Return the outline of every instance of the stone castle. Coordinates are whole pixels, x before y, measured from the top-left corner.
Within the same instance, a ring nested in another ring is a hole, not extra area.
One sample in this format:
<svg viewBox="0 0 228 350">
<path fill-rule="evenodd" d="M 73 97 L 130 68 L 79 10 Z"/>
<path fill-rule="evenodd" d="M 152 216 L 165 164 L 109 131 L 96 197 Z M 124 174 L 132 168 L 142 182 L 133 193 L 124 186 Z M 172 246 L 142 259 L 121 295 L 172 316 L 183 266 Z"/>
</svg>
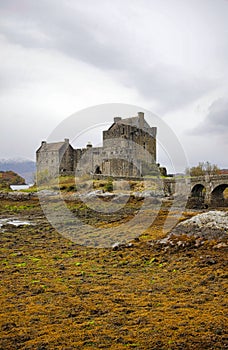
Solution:
<svg viewBox="0 0 228 350">
<path fill-rule="evenodd" d="M 61 142 L 47 143 L 46 141 L 42 141 L 41 145 L 36 152 L 37 169 L 38 173 L 47 173 L 51 176 L 69 174 L 79 175 L 88 174 L 97 175 L 101 174 L 105 176 L 120 177 L 136 177 L 153 174 L 159 170 L 156 164 L 156 139 L 157 127 L 152 127 L 146 122 L 143 112 L 139 112 L 137 116 L 123 119 L 119 117 L 114 118 L 114 121 L 108 130 L 103 131 L 103 147 L 93 147 L 89 142 L 85 148 L 79 149 L 74 149 L 70 144 L 68 138 Z"/>
</svg>

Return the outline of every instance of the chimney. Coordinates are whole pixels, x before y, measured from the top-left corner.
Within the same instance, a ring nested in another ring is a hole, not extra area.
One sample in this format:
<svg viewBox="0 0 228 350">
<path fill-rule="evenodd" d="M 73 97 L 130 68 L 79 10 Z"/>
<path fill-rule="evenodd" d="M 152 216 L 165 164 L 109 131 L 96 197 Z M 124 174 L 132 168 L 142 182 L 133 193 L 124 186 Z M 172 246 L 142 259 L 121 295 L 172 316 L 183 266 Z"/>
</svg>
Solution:
<svg viewBox="0 0 228 350">
<path fill-rule="evenodd" d="M 69 144 L 69 140 L 70 139 L 66 138 L 64 140 L 65 143 Z"/>
<path fill-rule="evenodd" d="M 87 150 L 89 148 L 92 148 L 92 146 L 91 142 L 88 142 L 86 146 Z"/>
<path fill-rule="evenodd" d="M 138 112 L 139 124 L 139 128 L 142 129 L 144 128 L 144 113 L 142 112 Z"/>
<path fill-rule="evenodd" d="M 47 142 L 46 141 L 42 141 L 41 144 L 41 146 L 43 146 L 47 144 Z"/>
<path fill-rule="evenodd" d="M 120 122 L 119 121 L 123 118 L 119 117 L 114 117 L 114 123 Z"/>
</svg>

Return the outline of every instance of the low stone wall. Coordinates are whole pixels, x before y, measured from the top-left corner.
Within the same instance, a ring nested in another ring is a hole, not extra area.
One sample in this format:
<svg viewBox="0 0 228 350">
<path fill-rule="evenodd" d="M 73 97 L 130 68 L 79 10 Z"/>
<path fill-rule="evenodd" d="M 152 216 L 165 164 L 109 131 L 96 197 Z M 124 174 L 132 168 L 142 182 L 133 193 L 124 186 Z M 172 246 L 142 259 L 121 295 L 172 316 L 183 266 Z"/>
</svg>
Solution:
<svg viewBox="0 0 228 350">
<path fill-rule="evenodd" d="M 36 192 L 31 192 L 33 193 L 27 192 L 22 192 L 16 191 L 18 192 L 0 192 L 0 200 L 7 200 L 20 201 L 24 201 L 34 199 L 38 199 L 38 196 Z"/>
</svg>

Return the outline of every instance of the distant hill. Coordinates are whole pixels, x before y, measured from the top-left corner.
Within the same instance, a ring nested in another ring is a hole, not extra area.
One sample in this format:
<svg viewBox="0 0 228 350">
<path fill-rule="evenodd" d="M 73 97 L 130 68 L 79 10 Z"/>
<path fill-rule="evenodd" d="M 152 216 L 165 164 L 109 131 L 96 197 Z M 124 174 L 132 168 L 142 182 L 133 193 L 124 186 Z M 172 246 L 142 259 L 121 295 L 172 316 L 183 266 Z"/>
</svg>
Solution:
<svg viewBox="0 0 228 350">
<path fill-rule="evenodd" d="M 220 169 L 219 173 L 221 174 L 225 174 L 224 175 L 228 174 L 228 169 Z"/>
<path fill-rule="evenodd" d="M 36 166 L 35 162 L 29 160 L 19 159 L 0 159 L 0 171 L 13 171 L 20 175 L 20 176 L 24 178 L 27 184 L 35 182 L 34 181 L 34 175 L 36 171 Z"/>
</svg>

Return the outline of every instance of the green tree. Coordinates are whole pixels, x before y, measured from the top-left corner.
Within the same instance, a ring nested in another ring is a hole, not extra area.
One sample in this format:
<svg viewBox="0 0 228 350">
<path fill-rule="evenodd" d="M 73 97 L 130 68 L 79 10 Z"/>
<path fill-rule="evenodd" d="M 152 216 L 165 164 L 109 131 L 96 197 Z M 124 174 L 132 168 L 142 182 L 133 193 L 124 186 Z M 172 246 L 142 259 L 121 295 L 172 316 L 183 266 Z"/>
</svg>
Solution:
<svg viewBox="0 0 228 350">
<path fill-rule="evenodd" d="M 196 166 L 189 168 L 186 169 L 186 174 L 190 176 L 199 176 L 210 175 L 214 175 L 219 174 L 220 169 L 219 168 L 217 165 L 213 164 L 212 164 L 208 161 L 204 162 L 198 162 L 200 163 Z"/>
</svg>

